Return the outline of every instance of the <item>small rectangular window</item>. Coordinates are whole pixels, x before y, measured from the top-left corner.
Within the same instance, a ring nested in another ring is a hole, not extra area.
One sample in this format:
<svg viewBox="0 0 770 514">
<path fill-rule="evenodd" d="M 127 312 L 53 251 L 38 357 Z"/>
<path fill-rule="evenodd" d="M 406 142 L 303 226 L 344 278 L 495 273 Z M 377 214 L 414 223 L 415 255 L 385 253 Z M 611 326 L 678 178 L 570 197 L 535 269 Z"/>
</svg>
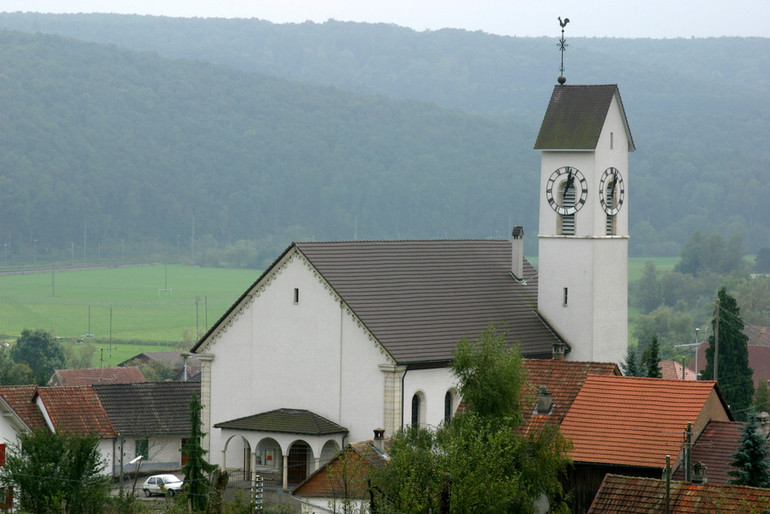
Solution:
<svg viewBox="0 0 770 514">
<path fill-rule="evenodd" d="M 299 290 L 298 288 L 294 288 L 294 304 L 298 304 L 299 302 Z"/>
<path fill-rule="evenodd" d="M 568 288 L 566 287 L 564 287 L 563 292 L 563 306 L 567 306 L 568 304 Z"/>
<path fill-rule="evenodd" d="M 142 456 L 144 460 L 148 460 L 149 443 L 148 439 L 135 439 L 135 457 L 139 457 Z"/>
<path fill-rule="evenodd" d="M 611 150 L 614 149 L 614 134 L 612 131 L 610 134 L 610 148 Z"/>
</svg>

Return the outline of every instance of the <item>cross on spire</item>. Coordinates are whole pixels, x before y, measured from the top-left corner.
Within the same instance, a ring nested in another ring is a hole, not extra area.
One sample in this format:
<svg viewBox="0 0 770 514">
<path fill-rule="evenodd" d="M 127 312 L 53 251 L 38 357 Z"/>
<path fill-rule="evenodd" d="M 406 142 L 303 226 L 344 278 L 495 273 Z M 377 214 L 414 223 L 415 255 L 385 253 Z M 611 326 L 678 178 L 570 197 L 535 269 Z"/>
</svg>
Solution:
<svg viewBox="0 0 770 514">
<path fill-rule="evenodd" d="M 561 37 L 557 45 L 561 54 L 560 75 L 557 80 L 559 84 L 563 84 L 566 82 L 566 78 L 564 75 L 564 54 L 567 46 L 565 38 L 565 32 L 564 28 L 570 22 L 569 18 L 564 18 L 564 20 L 560 17 L 558 17 L 559 23 L 561 27 Z"/>
</svg>

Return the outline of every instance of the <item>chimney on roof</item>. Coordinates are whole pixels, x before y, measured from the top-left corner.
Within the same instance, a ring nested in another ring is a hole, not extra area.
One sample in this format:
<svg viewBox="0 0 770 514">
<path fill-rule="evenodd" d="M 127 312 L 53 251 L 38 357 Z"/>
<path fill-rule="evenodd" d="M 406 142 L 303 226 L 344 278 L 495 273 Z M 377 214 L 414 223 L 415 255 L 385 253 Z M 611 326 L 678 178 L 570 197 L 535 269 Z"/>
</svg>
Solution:
<svg viewBox="0 0 770 514">
<path fill-rule="evenodd" d="M 511 271 L 515 278 L 523 281 L 523 264 L 524 254 L 523 237 L 524 235 L 522 226 L 514 226 L 512 234 L 513 238 L 512 243 L 512 267 Z"/>
<path fill-rule="evenodd" d="M 759 433 L 767 439 L 770 434 L 770 414 L 766 412 L 760 412 L 756 416 L 760 426 Z"/>
<path fill-rule="evenodd" d="M 552 393 L 550 393 L 545 385 L 541 385 L 537 394 L 536 413 L 541 415 L 550 413 L 552 409 L 553 405 L 552 400 Z"/>
<path fill-rule="evenodd" d="M 374 431 L 374 436 L 373 443 L 374 447 L 378 449 L 379 451 L 384 452 L 384 434 L 385 430 L 382 428 L 375 428 Z"/>
<path fill-rule="evenodd" d="M 701 462 L 695 462 L 693 465 L 693 474 L 692 478 L 691 483 L 696 484 L 705 484 L 707 481 L 707 469 L 706 465 Z"/>
<path fill-rule="evenodd" d="M 552 351 L 552 360 L 565 360 L 565 354 L 566 346 L 563 342 L 559 341 L 553 344 Z"/>
</svg>

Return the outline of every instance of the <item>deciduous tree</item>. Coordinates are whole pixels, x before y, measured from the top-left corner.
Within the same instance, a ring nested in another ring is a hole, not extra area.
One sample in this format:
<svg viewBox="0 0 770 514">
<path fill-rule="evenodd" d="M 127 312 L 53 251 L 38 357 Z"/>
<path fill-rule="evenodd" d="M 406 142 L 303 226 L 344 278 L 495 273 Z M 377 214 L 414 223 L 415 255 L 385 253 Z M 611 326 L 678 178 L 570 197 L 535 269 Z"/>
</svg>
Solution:
<svg viewBox="0 0 770 514">
<path fill-rule="evenodd" d="M 475 342 L 462 341 L 458 347 L 452 369 L 458 380 L 458 389 L 466 408 L 449 423 L 434 432 L 421 428 L 409 428 L 396 434 L 389 449 L 390 462 L 383 470 L 375 474 L 376 506 L 379 512 L 531 512 L 535 501 L 543 496 L 549 499 L 551 512 L 566 510 L 559 475 L 566 467 L 569 444 L 554 425 L 525 436 L 519 429 L 522 423 L 522 391 L 527 390 L 525 376 L 518 350 L 507 346 L 501 333 L 489 327 Z"/>
<path fill-rule="evenodd" d="M 16 343 L 11 349 L 11 357 L 17 363 L 26 363 L 32 371 L 37 384 L 44 385 L 49 380 L 55 369 L 62 369 L 65 364 L 65 358 L 63 350 L 50 333 L 40 329 L 34 331 L 25 329 L 21 334 Z"/>
<path fill-rule="evenodd" d="M 99 435 L 84 436 L 63 432 L 52 432 L 45 428 L 28 433 L 20 433 L 18 444 L 11 444 L 6 455 L 5 465 L 0 468 L 0 479 L 5 487 L 13 487 L 23 510 L 34 512 L 52 512 L 85 513 L 102 511 L 109 498 L 109 477 L 103 473 L 106 463 L 102 461 L 98 447 Z"/>
</svg>

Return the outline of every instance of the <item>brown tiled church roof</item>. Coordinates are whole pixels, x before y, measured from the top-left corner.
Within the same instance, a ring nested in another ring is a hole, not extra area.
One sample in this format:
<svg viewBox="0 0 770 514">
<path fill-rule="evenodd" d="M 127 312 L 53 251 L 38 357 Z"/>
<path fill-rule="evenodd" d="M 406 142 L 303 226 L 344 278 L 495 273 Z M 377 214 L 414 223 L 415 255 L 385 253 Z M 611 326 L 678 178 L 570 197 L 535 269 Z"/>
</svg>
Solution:
<svg viewBox="0 0 770 514">
<path fill-rule="evenodd" d="M 347 429 L 330 420 L 310 411 L 302 409 L 290 409 L 284 408 L 214 424 L 215 428 L 296 434 L 313 435 L 347 434 Z"/>
<path fill-rule="evenodd" d="M 518 342 L 523 355 L 550 356 L 553 346 L 559 339 L 536 313 L 537 289 L 537 275 L 533 267 L 525 261 L 524 276 L 526 285 L 515 280 L 511 274 L 511 242 L 503 240 L 429 240 L 421 241 L 324 242 L 296 243 L 297 247 L 350 307 L 377 339 L 399 363 L 450 361 L 458 342 L 463 338 L 474 339 L 492 322 L 505 332 L 510 342 Z"/>
<path fill-rule="evenodd" d="M 97 384 L 114 384 L 146 382 L 145 378 L 140 369 L 136 366 L 128 366 L 126 367 L 92 368 L 56 370 L 49 381 L 48 385 L 55 386 L 79 386 Z"/>
</svg>

